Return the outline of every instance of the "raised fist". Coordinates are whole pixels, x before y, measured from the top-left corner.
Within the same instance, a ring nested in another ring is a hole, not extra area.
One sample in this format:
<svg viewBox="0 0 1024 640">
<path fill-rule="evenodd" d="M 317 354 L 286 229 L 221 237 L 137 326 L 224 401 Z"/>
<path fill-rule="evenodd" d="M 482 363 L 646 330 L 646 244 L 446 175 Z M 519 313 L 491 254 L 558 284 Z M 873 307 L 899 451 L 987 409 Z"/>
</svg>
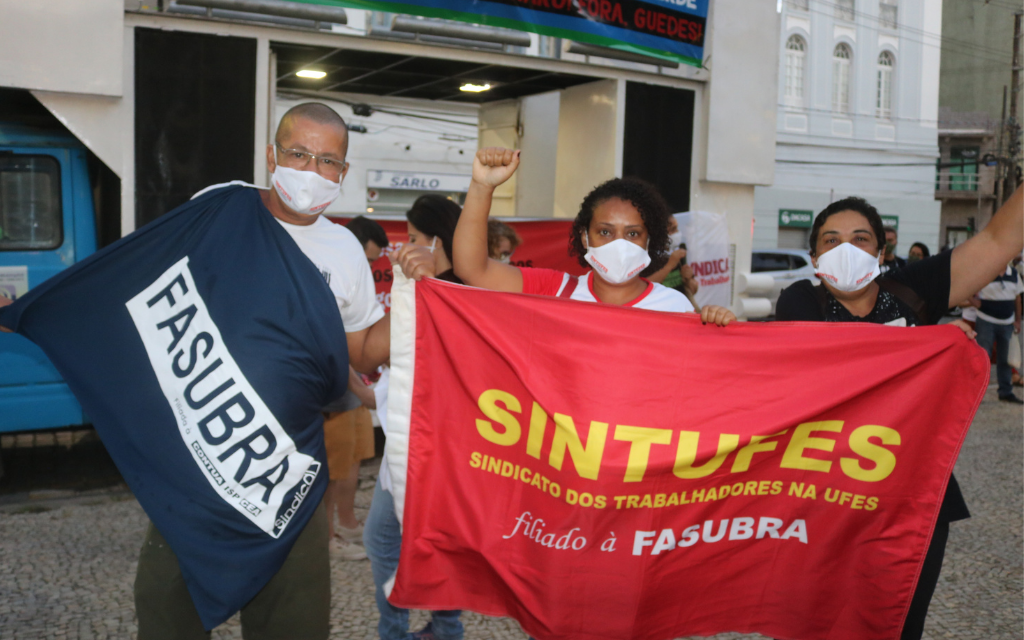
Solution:
<svg viewBox="0 0 1024 640">
<path fill-rule="evenodd" d="M 476 154 L 473 165 L 472 178 L 474 182 L 493 188 L 507 181 L 515 171 L 519 164 L 520 151 L 496 147 L 481 148 Z"/>
</svg>

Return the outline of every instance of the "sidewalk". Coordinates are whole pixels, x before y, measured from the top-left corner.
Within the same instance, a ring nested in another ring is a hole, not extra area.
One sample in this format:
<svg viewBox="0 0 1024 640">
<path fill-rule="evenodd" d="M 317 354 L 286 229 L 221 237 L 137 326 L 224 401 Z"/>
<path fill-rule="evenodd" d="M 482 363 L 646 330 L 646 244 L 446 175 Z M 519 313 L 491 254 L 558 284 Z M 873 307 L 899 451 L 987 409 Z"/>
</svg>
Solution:
<svg viewBox="0 0 1024 640">
<path fill-rule="evenodd" d="M 0 640 L 48 638 L 82 639 L 133 638 L 135 630 L 132 589 L 137 557 L 148 519 L 128 492 L 114 490 L 52 495 L 4 502 L 0 507 Z M 1020 407 L 1000 402 L 990 389 L 963 447 L 956 472 L 973 517 L 952 525 L 944 568 L 929 615 L 924 638 L 991 639 L 1024 638 L 1024 551 L 1021 538 L 1024 533 L 1022 412 Z M 375 640 L 377 616 L 372 593 L 373 586 L 368 562 L 332 561 L 332 639 Z M 466 613 L 466 639 L 524 639 L 515 621 Z M 363 467 L 361 488 L 356 500 L 364 517 L 378 465 L 376 461 Z M 237 616 L 212 634 L 215 639 L 241 638 Z M 415 613 L 412 622 L 414 630 L 426 624 L 426 614 Z M 758 638 L 724 633 L 719 639 Z"/>
</svg>

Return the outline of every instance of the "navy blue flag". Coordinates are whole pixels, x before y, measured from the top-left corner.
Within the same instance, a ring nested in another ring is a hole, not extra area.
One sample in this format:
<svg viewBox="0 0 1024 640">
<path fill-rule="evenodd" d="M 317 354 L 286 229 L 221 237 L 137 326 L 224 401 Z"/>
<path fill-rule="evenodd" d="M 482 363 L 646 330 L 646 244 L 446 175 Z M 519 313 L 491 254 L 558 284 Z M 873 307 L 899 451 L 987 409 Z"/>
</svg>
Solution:
<svg viewBox="0 0 1024 640">
<path fill-rule="evenodd" d="M 256 189 L 235 186 L 212 190 L 42 284 L 0 311 L 0 322 L 42 346 L 77 397 L 139 502 L 177 555 L 185 581 L 204 625 L 210 630 L 231 616 L 253 597 L 278 570 L 320 501 L 328 480 L 320 409 L 346 391 L 348 359 L 344 329 L 334 298 L 320 273 L 263 205 Z"/>
</svg>

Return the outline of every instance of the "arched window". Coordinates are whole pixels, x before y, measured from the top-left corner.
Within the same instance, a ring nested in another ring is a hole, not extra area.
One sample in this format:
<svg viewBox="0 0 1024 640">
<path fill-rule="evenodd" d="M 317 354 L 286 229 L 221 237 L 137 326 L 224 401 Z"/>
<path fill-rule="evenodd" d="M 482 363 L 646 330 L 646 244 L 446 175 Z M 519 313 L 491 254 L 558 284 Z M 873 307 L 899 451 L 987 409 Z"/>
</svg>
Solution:
<svg viewBox="0 0 1024 640">
<path fill-rule="evenodd" d="M 848 45 L 841 43 L 835 47 L 833 55 L 833 78 L 832 107 L 834 112 L 843 113 L 849 113 L 849 105 L 852 52 Z"/>
<path fill-rule="evenodd" d="M 806 47 L 804 40 L 799 35 L 791 35 L 786 42 L 785 75 L 785 104 L 792 106 L 803 106 L 804 102 L 805 53 Z"/>
<path fill-rule="evenodd" d="M 879 56 L 877 66 L 877 116 L 881 118 L 891 118 L 892 112 L 892 81 L 894 65 L 894 57 L 889 51 L 883 51 Z"/>
</svg>

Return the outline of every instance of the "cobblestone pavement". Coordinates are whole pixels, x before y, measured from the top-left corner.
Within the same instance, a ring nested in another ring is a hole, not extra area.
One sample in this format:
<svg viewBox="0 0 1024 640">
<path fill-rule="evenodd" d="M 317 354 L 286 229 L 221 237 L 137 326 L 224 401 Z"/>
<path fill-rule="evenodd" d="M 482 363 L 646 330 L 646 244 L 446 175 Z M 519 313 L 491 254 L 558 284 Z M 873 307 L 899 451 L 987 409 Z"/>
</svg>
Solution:
<svg viewBox="0 0 1024 640">
<path fill-rule="evenodd" d="M 80 494 L 72 499 L 31 500 L 0 505 L 0 640 L 48 638 L 74 639 L 133 638 L 135 633 L 132 588 L 137 557 L 148 519 L 129 493 L 108 491 Z M 956 472 L 973 517 L 952 525 L 943 572 L 929 614 L 924 638 L 993 639 L 1024 638 L 1024 584 L 1022 492 L 1024 482 L 1021 408 L 997 401 L 993 390 L 988 392 L 961 453 Z M 361 640 L 375 638 L 376 617 L 369 563 L 332 561 L 333 599 L 331 638 Z M 525 637 L 514 621 L 466 613 L 466 639 L 520 639 Z M 363 482 L 357 500 L 362 517 L 371 494 L 376 464 L 362 467 Z M 217 640 L 241 638 L 237 616 L 212 633 Z M 414 613 L 412 623 L 414 629 L 426 623 L 426 614 Z M 761 637 L 722 633 L 720 640 Z"/>
</svg>

